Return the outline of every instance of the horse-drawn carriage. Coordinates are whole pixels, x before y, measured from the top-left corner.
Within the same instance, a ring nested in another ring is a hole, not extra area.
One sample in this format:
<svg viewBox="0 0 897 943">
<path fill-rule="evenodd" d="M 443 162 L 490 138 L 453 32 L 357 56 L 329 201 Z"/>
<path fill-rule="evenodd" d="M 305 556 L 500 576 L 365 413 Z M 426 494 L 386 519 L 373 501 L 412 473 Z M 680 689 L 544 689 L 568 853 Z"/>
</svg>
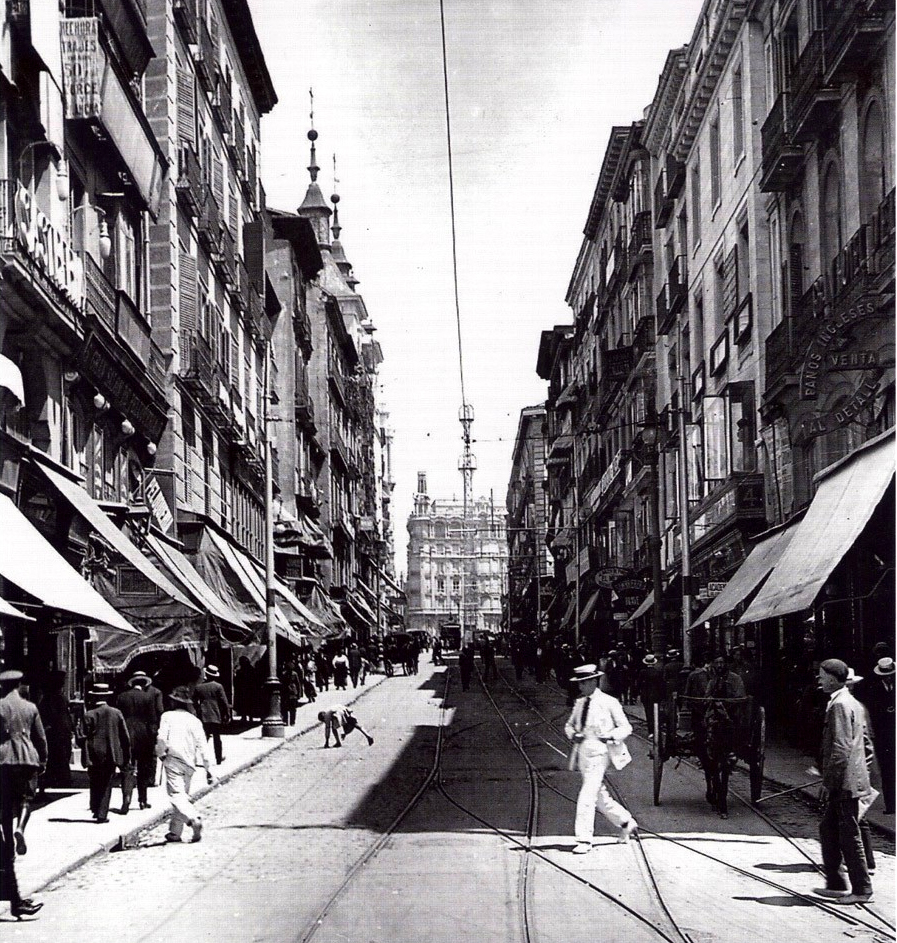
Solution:
<svg viewBox="0 0 897 943">
<path fill-rule="evenodd" d="M 729 773 L 738 759 L 749 767 L 751 801 L 755 802 L 760 798 L 765 760 L 765 709 L 751 696 L 733 698 L 715 697 L 698 697 L 676 694 L 665 702 L 654 704 L 654 715 L 650 722 L 653 736 L 654 804 L 660 805 L 660 792 L 664 763 L 671 759 L 696 758 L 704 770 L 707 784 L 707 799 L 722 818 L 728 816 L 727 801 Z"/>
</svg>

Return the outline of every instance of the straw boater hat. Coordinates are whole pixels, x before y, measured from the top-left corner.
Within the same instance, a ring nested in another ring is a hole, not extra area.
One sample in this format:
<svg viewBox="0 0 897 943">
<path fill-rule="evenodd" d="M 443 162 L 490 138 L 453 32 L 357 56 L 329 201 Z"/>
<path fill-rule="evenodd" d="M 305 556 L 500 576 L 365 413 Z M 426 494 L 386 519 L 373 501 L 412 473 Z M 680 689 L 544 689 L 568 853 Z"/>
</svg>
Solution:
<svg viewBox="0 0 897 943">
<path fill-rule="evenodd" d="M 89 692 L 91 696 L 99 698 L 107 698 L 111 696 L 111 688 L 108 684 L 100 682 L 95 682 Z"/>
<path fill-rule="evenodd" d="M 595 664 L 587 664 L 574 669 L 573 675 L 570 679 L 571 681 L 580 682 L 592 679 L 596 679 L 603 675 L 603 671 L 599 670 Z"/>
<path fill-rule="evenodd" d="M 148 687 L 151 681 L 150 677 L 143 671 L 136 671 L 131 677 L 128 682 L 128 686 L 132 687 L 139 684 L 143 684 Z"/>
<path fill-rule="evenodd" d="M 853 685 L 863 680 L 863 676 L 856 675 L 852 667 L 848 667 L 848 673 L 847 678 L 845 683 L 849 686 Z"/>
<path fill-rule="evenodd" d="M 895 662 L 893 658 L 887 657 L 879 659 L 873 670 L 876 675 L 886 677 L 895 675 Z"/>
<path fill-rule="evenodd" d="M 220 672 L 217 666 L 213 665 L 207 665 L 204 670 L 207 677 L 211 678 L 216 679 L 220 676 Z"/>
<path fill-rule="evenodd" d="M 649 666 L 654 666 L 658 664 L 658 659 L 654 654 L 650 654 L 645 655 L 642 661 L 644 665 Z"/>
</svg>

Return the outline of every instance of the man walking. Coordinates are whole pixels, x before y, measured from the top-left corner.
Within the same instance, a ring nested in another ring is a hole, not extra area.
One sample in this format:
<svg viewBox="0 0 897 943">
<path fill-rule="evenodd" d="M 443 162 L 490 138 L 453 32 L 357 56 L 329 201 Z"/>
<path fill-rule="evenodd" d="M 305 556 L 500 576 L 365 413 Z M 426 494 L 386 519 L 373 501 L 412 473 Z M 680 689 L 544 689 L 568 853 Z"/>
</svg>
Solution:
<svg viewBox="0 0 897 943">
<path fill-rule="evenodd" d="M 96 683 L 89 693 L 94 700 L 94 707 L 87 712 L 85 720 L 85 759 L 88 772 L 90 796 L 90 810 L 98 825 L 107 822 L 113 781 L 116 769 L 121 769 L 125 776 L 131 760 L 131 748 L 129 732 L 122 712 L 109 704 L 111 690 L 108 684 Z"/>
<path fill-rule="evenodd" d="M 642 702 L 649 731 L 649 737 L 654 738 L 654 704 L 659 703 L 663 704 L 665 699 L 665 681 L 661 661 L 652 653 L 648 653 L 642 660 L 643 668 L 639 671 L 638 682 L 639 694 Z"/>
<path fill-rule="evenodd" d="M 151 679 L 144 671 L 137 671 L 128 681 L 129 688 L 117 698 L 116 705 L 124 717 L 130 739 L 131 749 L 131 761 L 122 778 L 122 814 L 129 812 L 135 782 L 137 787 L 140 810 L 151 808 L 148 799 L 148 789 L 155 781 L 155 758 L 154 751 L 161 715 L 156 698 L 150 690 Z"/>
<path fill-rule="evenodd" d="M 189 825 L 193 831 L 193 842 L 201 841 L 202 819 L 189 797 L 192 778 L 198 765 L 205 766 L 207 781 L 210 785 L 214 781 L 206 735 L 201 722 L 192 712 L 192 698 L 188 686 L 175 687 L 169 696 L 173 708 L 162 715 L 155 751 L 157 756 L 162 760 L 166 788 L 172 807 L 168 832 L 164 838 L 169 842 L 181 842 L 184 824 Z"/>
<path fill-rule="evenodd" d="M 325 741 L 324 748 L 328 748 L 331 734 L 333 735 L 335 747 L 341 747 L 340 733 L 344 737 L 353 730 L 357 729 L 366 737 L 369 746 L 373 744 L 374 740 L 360 725 L 354 716 L 350 708 L 340 705 L 336 705 L 329 709 L 318 713 L 318 720 L 324 724 Z"/>
<path fill-rule="evenodd" d="M 862 904 L 872 901 L 872 887 L 861 837 L 859 822 L 859 798 L 869 792 L 870 785 L 864 745 L 864 711 L 847 687 L 849 668 L 842 660 L 832 658 L 824 661 L 819 666 L 818 677 L 821 690 L 829 696 L 823 731 L 820 764 L 823 778 L 819 796 L 825 804 L 819 831 L 826 885 L 815 892 L 837 904 Z M 846 866 L 850 882 L 849 889 L 842 872 L 842 864 Z"/>
<path fill-rule="evenodd" d="M 15 870 L 15 856 L 27 853 L 23 829 L 27 821 L 29 801 L 34 794 L 37 779 L 48 759 L 46 737 L 37 707 L 20 695 L 23 673 L 17 670 L 8 670 L 0 673 L 0 899 L 10 901 L 12 915 L 18 919 L 24 916 L 34 916 L 43 905 L 20 896 Z"/>
<path fill-rule="evenodd" d="M 231 708 L 224 689 L 218 680 L 221 672 L 215 665 L 207 665 L 204 671 L 206 680 L 195 687 L 193 695 L 193 702 L 207 739 L 211 737 L 213 741 L 216 763 L 220 765 L 224 758 L 221 737 L 222 731 L 231 721 Z"/>
<path fill-rule="evenodd" d="M 576 844 L 572 852 L 585 855 L 593 847 L 594 825 L 596 806 L 609 821 L 620 829 L 619 840 L 627 843 L 637 828 L 637 822 L 626 809 L 611 798 L 604 781 L 604 776 L 609 765 L 621 770 L 632 760 L 624 741 L 633 732 L 619 701 L 598 689 L 598 679 L 603 673 L 592 663 L 575 669 L 572 680 L 578 683 L 581 696 L 577 700 L 565 726 L 565 733 L 574 744 L 570 757 L 570 768 L 579 770 L 582 775 L 582 784 L 577 800 L 575 823 Z"/>
<path fill-rule="evenodd" d="M 889 657 L 880 657 L 873 668 L 874 677 L 865 683 L 862 695 L 869 713 L 875 750 L 877 757 L 880 771 L 885 814 L 893 814 L 895 810 L 895 675 L 896 671 L 894 658 Z"/>
</svg>

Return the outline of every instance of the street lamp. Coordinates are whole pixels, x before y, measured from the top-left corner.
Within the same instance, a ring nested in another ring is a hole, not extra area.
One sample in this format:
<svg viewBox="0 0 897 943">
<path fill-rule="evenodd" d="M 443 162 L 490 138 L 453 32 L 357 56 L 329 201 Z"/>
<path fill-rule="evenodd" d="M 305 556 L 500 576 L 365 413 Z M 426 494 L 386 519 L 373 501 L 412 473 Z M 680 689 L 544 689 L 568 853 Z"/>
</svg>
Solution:
<svg viewBox="0 0 897 943">
<path fill-rule="evenodd" d="M 667 645 L 666 634 L 663 622 L 662 596 L 663 594 L 659 503 L 658 461 L 659 461 L 658 439 L 659 427 L 657 416 L 653 414 L 641 424 L 644 453 L 649 470 L 649 526 L 648 543 L 653 585 L 652 630 L 652 648 L 654 652 L 665 653 Z"/>
<path fill-rule="evenodd" d="M 90 203 L 83 203 L 72 210 L 70 216 L 72 224 L 76 214 L 90 208 L 101 217 L 98 229 L 98 243 L 99 253 L 101 261 L 107 261 L 111 254 L 112 244 L 106 219 L 106 212 L 103 208 Z"/>
</svg>

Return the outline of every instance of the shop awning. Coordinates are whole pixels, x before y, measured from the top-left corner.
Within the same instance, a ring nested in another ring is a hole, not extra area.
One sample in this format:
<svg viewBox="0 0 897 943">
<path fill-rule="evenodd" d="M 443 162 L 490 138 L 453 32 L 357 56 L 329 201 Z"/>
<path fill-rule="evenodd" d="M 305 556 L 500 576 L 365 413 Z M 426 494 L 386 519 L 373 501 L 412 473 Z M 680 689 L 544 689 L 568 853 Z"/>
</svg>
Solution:
<svg viewBox="0 0 897 943">
<path fill-rule="evenodd" d="M 704 622 L 729 612 L 748 597 L 762 583 L 777 564 L 793 537 L 798 525 L 796 523 L 782 529 L 758 542 L 736 572 L 730 579 L 721 593 L 713 599 L 692 625 L 692 628 Z"/>
<path fill-rule="evenodd" d="M 195 612 L 199 611 L 186 596 L 159 568 L 154 565 L 124 533 L 120 531 L 99 505 L 79 484 L 44 466 L 38 465 L 41 471 L 52 485 L 111 547 L 168 596 Z"/>
<path fill-rule="evenodd" d="M 806 609 L 812 605 L 823 585 L 862 532 L 884 495 L 895 474 L 894 436 L 892 431 L 869 443 L 822 476 L 815 496 L 789 544 L 766 582 L 739 621 L 743 624 L 781 616 Z"/>
<path fill-rule="evenodd" d="M 222 556 L 239 579 L 247 593 L 264 615 L 266 609 L 264 580 L 260 580 L 252 561 L 241 551 L 231 545 L 226 539 L 211 528 L 207 528 L 207 533 Z M 274 611 L 275 629 L 278 635 L 297 646 L 304 644 L 301 633 L 292 626 L 280 606 L 275 606 Z"/>
<path fill-rule="evenodd" d="M 308 516 L 301 512 L 297 517 L 283 515 L 274 522 L 275 550 L 282 553 L 303 551 L 312 556 L 322 559 L 331 559 L 333 555 L 331 543 L 319 526 Z"/>
<path fill-rule="evenodd" d="M 5 600 L 0 597 L 0 616 L 14 618 L 16 618 L 27 621 L 37 621 L 32 617 L 27 615 Z"/>
<path fill-rule="evenodd" d="M 25 517 L 7 496 L 0 494 L 0 575 L 46 605 L 73 613 L 128 634 L 139 634 L 52 546 Z"/>
<path fill-rule="evenodd" d="M 593 592 L 586 602 L 585 606 L 581 608 L 580 617 L 581 622 L 590 617 L 594 612 L 601 596 L 601 591 L 600 589 Z"/>
<path fill-rule="evenodd" d="M 4 355 L 0 355 L 0 388 L 8 390 L 21 406 L 25 404 L 23 380 L 21 372 L 18 366 L 9 358 Z"/>
<path fill-rule="evenodd" d="M 646 597 L 633 613 L 632 615 L 622 622 L 622 625 L 629 625 L 637 619 L 643 616 L 652 608 L 654 600 L 654 592 L 652 589 Z"/>
<path fill-rule="evenodd" d="M 404 592 L 392 577 L 381 567 L 376 567 L 381 580 L 387 584 L 395 593 L 404 595 Z"/>
<path fill-rule="evenodd" d="M 215 618 L 235 629 L 243 636 L 251 634 L 245 618 L 214 591 L 198 572 L 185 554 L 175 547 L 151 533 L 147 539 L 150 547 L 157 557 L 167 565 L 169 569 L 180 576 L 185 586 L 199 605 Z"/>
<path fill-rule="evenodd" d="M 304 581 L 306 585 L 311 583 L 306 601 L 306 606 L 313 611 L 317 618 L 326 625 L 328 637 L 340 637 L 346 629 L 346 622 L 339 607 L 324 591 L 322 586 L 315 580 Z"/>
</svg>

